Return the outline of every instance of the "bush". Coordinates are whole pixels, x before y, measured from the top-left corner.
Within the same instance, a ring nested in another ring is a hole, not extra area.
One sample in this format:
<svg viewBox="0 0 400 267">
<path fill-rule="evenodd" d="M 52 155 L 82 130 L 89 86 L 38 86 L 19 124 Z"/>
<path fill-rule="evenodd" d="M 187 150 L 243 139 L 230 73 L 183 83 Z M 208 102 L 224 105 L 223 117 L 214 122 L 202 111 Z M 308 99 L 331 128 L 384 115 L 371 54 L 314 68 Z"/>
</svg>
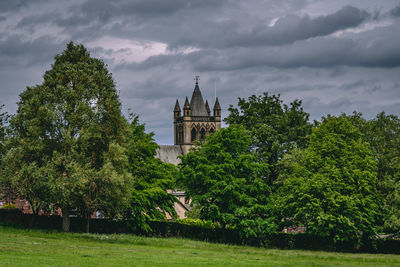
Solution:
<svg viewBox="0 0 400 267">
<path fill-rule="evenodd" d="M 189 219 L 178 219 L 174 222 L 181 224 L 198 226 L 207 229 L 219 229 L 223 227 L 221 225 L 217 223 L 213 223 L 212 221 L 206 220 L 197 219 L 193 219 L 187 218 Z"/>
<path fill-rule="evenodd" d="M 16 209 L 17 207 L 13 204 L 11 203 L 7 203 L 9 204 L 5 204 L 1 207 L 4 209 Z"/>
</svg>

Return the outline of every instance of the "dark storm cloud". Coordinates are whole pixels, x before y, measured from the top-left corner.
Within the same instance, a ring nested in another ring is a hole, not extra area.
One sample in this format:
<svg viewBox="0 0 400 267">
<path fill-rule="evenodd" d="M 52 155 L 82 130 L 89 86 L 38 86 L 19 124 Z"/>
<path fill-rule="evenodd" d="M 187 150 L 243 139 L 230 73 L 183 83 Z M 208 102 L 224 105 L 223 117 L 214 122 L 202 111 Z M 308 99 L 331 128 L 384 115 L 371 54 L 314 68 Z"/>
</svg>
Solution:
<svg viewBox="0 0 400 267">
<path fill-rule="evenodd" d="M 0 1 L 0 13 L 7 13 L 7 12 L 19 10 L 20 8 L 27 7 L 30 1 L 28 0 L 4 0 Z"/>
<path fill-rule="evenodd" d="M 31 40 L 25 40 L 22 36 L 18 35 L 12 35 L 0 40 L 0 58 L 3 60 L 0 60 L 0 66 L 3 67 L 7 66 L 7 65 L 11 67 L 16 65 L 19 66 L 25 66 L 38 65 L 49 62 L 53 59 L 56 54 L 62 51 L 64 44 L 55 42 L 53 36 L 44 36 Z"/>
<path fill-rule="evenodd" d="M 398 35 L 398 31 L 400 23 L 396 23 L 382 29 L 375 30 L 373 36 L 375 37 L 370 39 L 371 33 L 365 34 L 361 33 L 355 38 L 351 39 L 334 36 L 314 38 L 309 40 L 300 41 L 290 45 L 271 47 L 258 47 L 250 49 L 244 48 L 228 48 L 223 50 L 211 49 L 205 49 L 187 54 L 167 55 L 163 55 L 153 56 L 141 63 L 124 64 L 117 67 L 117 69 L 148 70 L 154 67 L 165 67 L 169 65 L 184 64 L 190 65 L 194 71 L 227 71 L 267 66 L 284 69 L 289 68 L 307 67 L 318 68 L 329 68 L 337 66 L 351 66 L 374 67 L 391 68 L 400 66 L 400 35 Z"/>
<path fill-rule="evenodd" d="M 249 30 L 240 31 L 240 26 L 230 21 L 218 24 L 206 32 L 196 31 L 196 34 L 190 34 L 190 31 L 185 32 L 177 41 L 172 43 L 172 47 L 180 46 L 182 45 L 199 47 L 203 46 L 208 47 L 219 46 L 217 47 L 252 46 L 272 46 L 292 43 L 299 40 L 304 40 L 315 37 L 328 35 L 338 31 L 358 26 L 370 17 L 370 13 L 351 6 L 345 6 L 333 14 L 312 18 L 308 15 L 304 16 L 290 15 L 278 19 L 273 26 L 268 26 L 264 21 L 264 24 L 257 25 Z"/>
<path fill-rule="evenodd" d="M 390 10 L 389 14 L 390 12 L 390 16 L 391 15 L 395 17 L 400 17 L 400 4 L 398 5 L 394 8 Z"/>
<path fill-rule="evenodd" d="M 103 23 L 107 23 L 113 20 L 119 20 L 122 26 L 133 21 L 138 24 L 141 24 L 153 18 L 159 19 L 166 16 L 171 16 L 178 12 L 187 10 L 207 7 L 208 8 L 213 8 L 221 6 L 224 2 L 215 0 L 176 0 L 172 1 L 156 0 L 136 0 L 132 1 L 126 0 L 113 1 L 103 0 L 89 0 L 79 4 L 75 5 L 70 8 L 68 14 L 64 16 L 54 19 L 55 23 L 60 26 L 70 27 L 76 25 L 82 26 L 98 22 Z"/>
</svg>

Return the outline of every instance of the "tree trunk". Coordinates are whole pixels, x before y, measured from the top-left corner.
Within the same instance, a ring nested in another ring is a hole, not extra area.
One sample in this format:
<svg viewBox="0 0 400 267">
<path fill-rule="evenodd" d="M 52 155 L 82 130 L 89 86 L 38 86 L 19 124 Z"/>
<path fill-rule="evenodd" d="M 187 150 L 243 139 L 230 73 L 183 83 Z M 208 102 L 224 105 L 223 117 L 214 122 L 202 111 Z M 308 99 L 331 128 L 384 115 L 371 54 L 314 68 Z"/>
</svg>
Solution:
<svg viewBox="0 0 400 267">
<path fill-rule="evenodd" d="M 66 209 L 62 209 L 62 220 L 63 218 L 62 227 L 62 231 L 65 232 L 69 232 L 70 230 L 70 216 L 69 218 L 70 213 L 69 209 L 65 208 Z"/>
<path fill-rule="evenodd" d="M 86 233 L 89 233 L 90 229 L 90 214 L 87 214 L 86 217 L 86 230 L 85 228 Z"/>
</svg>

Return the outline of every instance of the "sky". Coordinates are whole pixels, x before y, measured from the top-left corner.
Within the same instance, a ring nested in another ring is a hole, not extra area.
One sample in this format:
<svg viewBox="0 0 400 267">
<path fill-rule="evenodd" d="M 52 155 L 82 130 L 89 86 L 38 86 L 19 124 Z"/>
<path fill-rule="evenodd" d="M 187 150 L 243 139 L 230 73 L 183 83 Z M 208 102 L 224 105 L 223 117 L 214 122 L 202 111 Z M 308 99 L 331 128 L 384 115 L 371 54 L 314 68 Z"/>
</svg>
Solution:
<svg viewBox="0 0 400 267">
<path fill-rule="evenodd" d="M 19 95 L 27 87 L 42 83 L 44 72 L 51 68 L 55 55 L 62 53 L 69 41 L 82 44 L 89 50 L 92 56 L 103 60 L 112 74 L 120 97 L 124 114 L 132 112 L 138 115 L 141 123 L 145 123 L 147 132 L 153 131 L 158 144 L 173 144 L 173 109 L 177 98 L 182 106 L 185 96 L 191 97 L 194 87 L 194 76 L 200 75 L 199 85 L 204 98 L 213 106 L 216 92 L 221 104 L 223 117 L 228 115 L 228 106 L 237 104 L 238 97 L 244 98 L 265 93 L 280 94 L 284 104 L 297 99 L 302 100 L 304 110 L 310 114 L 310 120 L 317 120 L 328 114 L 337 115 L 344 113 L 360 112 L 369 120 L 382 111 L 400 116 L 400 0 L 344 0 L 328 1 L 306 0 L 172 0 L 75 0 L 63 1 L 41 0 L 0 0 L 0 105 L 5 104 L 5 110 L 12 114 L 16 112 Z"/>
</svg>

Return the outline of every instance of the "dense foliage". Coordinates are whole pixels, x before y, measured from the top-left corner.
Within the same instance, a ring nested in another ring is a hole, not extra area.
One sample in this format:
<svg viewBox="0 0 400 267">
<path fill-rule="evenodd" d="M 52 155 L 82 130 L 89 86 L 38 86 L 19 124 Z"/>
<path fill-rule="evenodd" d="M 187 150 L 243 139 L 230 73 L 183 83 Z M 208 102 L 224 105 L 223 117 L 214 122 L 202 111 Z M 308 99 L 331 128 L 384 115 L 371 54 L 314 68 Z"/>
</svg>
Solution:
<svg viewBox="0 0 400 267">
<path fill-rule="evenodd" d="M 165 219 L 166 212 L 175 217 L 174 203 L 177 199 L 166 191 L 175 187 L 175 178 L 177 175 L 177 170 L 175 166 L 171 164 L 165 163 L 155 157 L 158 146 L 152 138 L 153 134 L 149 134 L 145 133 L 144 125 L 139 124 L 137 116 L 131 122 L 127 153 L 129 161 L 128 168 L 133 180 L 133 184 L 130 202 L 130 207 L 127 211 L 127 217 L 133 221 L 132 227 L 147 231 L 150 230 L 148 224 L 149 220 L 156 219 Z"/>
<path fill-rule="evenodd" d="M 213 135 L 208 137 L 206 142 L 202 146 L 182 157 L 180 181 L 181 186 L 185 189 L 187 194 L 199 207 L 200 218 L 204 220 L 211 220 L 219 223 L 224 227 L 238 228 L 243 238 L 253 237 L 274 231 L 274 224 L 268 209 L 268 197 L 270 193 L 270 188 L 266 179 L 269 165 L 258 160 L 251 150 L 251 135 L 243 127 L 231 126 L 217 132 Z"/>
<path fill-rule="evenodd" d="M 230 114 L 226 117 L 224 121 L 229 124 L 236 124 L 244 126 L 251 133 L 252 139 L 252 147 L 257 153 L 257 159 L 264 161 L 270 165 L 270 171 L 269 178 L 271 182 L 277 178 L 279 171 L 275 164 L 283 157 L 283 155 L 295 147 L 305 148 L 308 143 L 308 137 L 311 132 L 312 127 L 308 120 L 309 114 L 303 111 L 301 105 L 301 101 L 296 100 L 288 105 L 284 104 L 278 95 L 269 95 L 266 93 L 260 96 L 251 95 L 247 100 L 239 97 L 237 108 L 231 105 L 229 108 Z"/>
<path fill-rule="evenodd" d="M 6 131 L 8 116 L 7 112 L 2 112 L 2 110 L 4 107 L 4 105 L 0 105 L 0 160 L 5 151 L 5 147 Z"/>
<path fill-rule="evenodd" d="M 278 182 L 282 183 L 273 199 L 275 211 L 279 218 L 287 225 L 303 225 L 307 227 L 307 232 L 329 237 L 336 241 L 356 239 L 364 234 L 368 236 L 376 231 L 376 225 L 379 208 L 377 190 L 377 161 L 368 143 L 364 141 L 360 130 L 352 124 L 351 120 L 345 116 L 333 117 L 323 118 L 320 125 L 314 129 L 310 139 L 310 146 L 305 149 L 296 149 L 282 160 L 283 168 Z"/>
</svg>

